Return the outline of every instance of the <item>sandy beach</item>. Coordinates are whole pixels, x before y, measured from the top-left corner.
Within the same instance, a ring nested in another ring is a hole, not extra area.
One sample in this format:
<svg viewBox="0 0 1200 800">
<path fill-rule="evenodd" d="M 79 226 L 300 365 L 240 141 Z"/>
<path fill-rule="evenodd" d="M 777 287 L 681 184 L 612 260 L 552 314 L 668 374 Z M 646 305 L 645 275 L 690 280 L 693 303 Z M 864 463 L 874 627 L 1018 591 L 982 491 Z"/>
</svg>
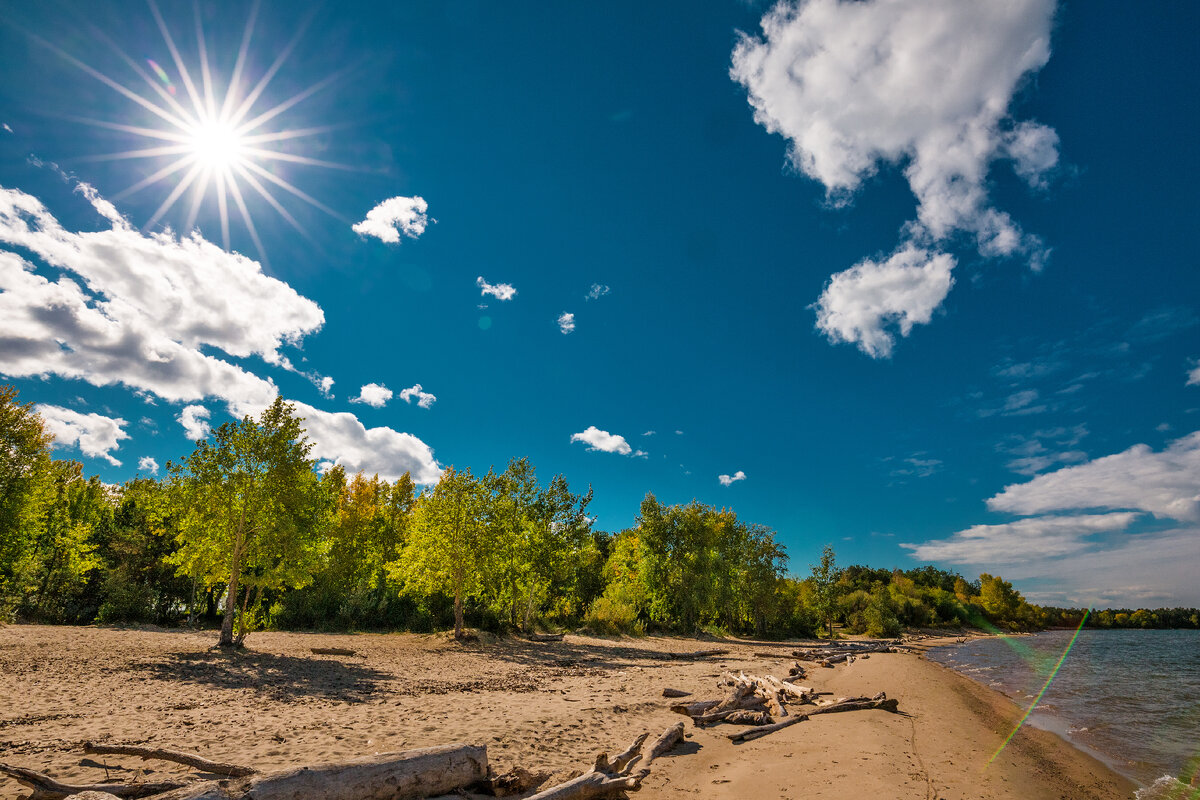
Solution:
<svg viewBox="0 0 1200 800">
<path fill-rule="evenodd" d="M 677 638 L 602 639 L 568 635 L 563 642 L 533 643 L 514 638 L 457 644 L 444 635 L 258 633 L 243 652 L 214 651 L 215 633 L 140 629 L 10 626 L 0 628 L 0 762 L 47 772 L 62 781 L 91 782 L 106 778 L 127 779 L 136 767 L 158 776 L 187 771 L 167 764 L 82 754 L 84 741 L 163 746 L 269 769 L 451 742 L 484 744 L 497 773 L 517 765 L 554 772 L 557 779 L 589 766 L 597 752 L 622 750 L 641 732 L 657 733 L 684 718 L 670 711 L 664 686 L 715 698 L 717 677 L 724 671 L 786 675 L 791 646 L 777 643 Z M 989 767 L 987 762 L 1022 714 L 1010 700 L 916 654 L 879 654 L 846 666 L 812 670 L 806 683 L 840 697 L 884 692 L 899 700 L 900 714 L 870 711 L 820 716 L 752 742 L 735 746 L 725 737 L 734 727 L 688 728 L 686 742 L 654 765 L 640 798 L 840 798 L 867 790 L 889 798 L 932 800 L 1131 798 L 1134 784 L 1051 733 L 1025 727 Z M 714 659 L 687 661 L 665 655 L 717 647 L 730 651 Z M 21 797 L 27 790 L 8 778 L 0 778 L 0 798 Z M 313 647 L 354 649 L 354 657 L 314 656 Z"/>
</svg>

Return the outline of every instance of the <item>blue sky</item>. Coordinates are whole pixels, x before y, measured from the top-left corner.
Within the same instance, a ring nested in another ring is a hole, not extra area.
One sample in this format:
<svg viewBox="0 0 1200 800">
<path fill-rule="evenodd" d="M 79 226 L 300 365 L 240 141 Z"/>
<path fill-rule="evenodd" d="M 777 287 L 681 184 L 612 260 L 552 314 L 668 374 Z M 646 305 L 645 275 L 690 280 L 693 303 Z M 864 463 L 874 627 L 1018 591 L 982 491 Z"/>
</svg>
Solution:
<svg viewBox="0 0 1200 800">
<path fill-rule="evenodd" d="M 893 2 L 582 4 L 355 4 L 351 9 L 263 2 L 246 39 L 249 8 L 229 2 L 52 6 L 3 1 L 0 14 L 0 377 L 43 408 L 67 455 L 115 483 L 187 453 L 204 427 L 259 408 L 277 391 L 301 405 L 322 460 L 393 477 L 406 469 L 429 482 L 448 464 L 480 471 L 527 455 L 546 478 L 561 471 L 579 491 L 593 485 L 598 528 L 626 528 L 647 490 L 669 503 L 699 499 L 777 529 L 800 573 L 832 542 L 842 562 L 1000 572 L 1035 600 L 1053 603 L 1200 605 L 1200 279 L 1192 250 L 1197 224 L 1197 8 L 1193 3 Z M 240 123 L 271 113 L 238 139 L 223 121 L 269 76 Z M 211 78 L 211 122 L 196 29 L 200 21 Z M 225 118 L 220 114 L 243 41 L 246 53 Z M 210 177 L 189 233 L 194 188 Z M 102 156 L 156 148 L 171 152 L 113 159 Z M 217 174 L 228 174 L 224 227 Z M 195 176 L 167 209 L 164 202 L 195 167 Z M 133 192 L 127 190 L 175 164 L 180 168 Z"/>
</svg>

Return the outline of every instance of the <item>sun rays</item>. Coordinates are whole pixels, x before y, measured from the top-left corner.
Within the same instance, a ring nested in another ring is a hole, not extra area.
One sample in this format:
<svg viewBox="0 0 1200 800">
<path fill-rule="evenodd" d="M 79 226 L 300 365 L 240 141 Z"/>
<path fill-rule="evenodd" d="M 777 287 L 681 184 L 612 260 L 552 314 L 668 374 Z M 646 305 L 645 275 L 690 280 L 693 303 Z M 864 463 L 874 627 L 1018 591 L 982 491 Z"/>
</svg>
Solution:
<svg viewBox="0 0 1200 800">
<path fill-rule="evenodd" d="M 181 231 L 192 231 L 202 211 L 216 209 L 224 248 L 230 249 L 230 210 L 236 212 L 264 262 L 266 256 L 246 195 L 261 199 L 307 239 L 308 232 L 276 196 L 280 190 L 340 220 L 344 217 L 269 168 L 275 162 L 327 168 L 353 169 L 346 165 L 276 148 L 281 144 L 328 133 L 340 126 L 325 125 L 288 128 L 277 124 L 283 115 L 336 81 L 347 69 L 338 70 L 272 106 L 263 102 L 272 80 L 288 60 L 313 19 L 311 13 L 300 22 L 295 33 L 255 83 L 247 80 L 247 64 L 259 11 L 258 1 L 251 6 L 227 80 L 223 80 L 210 53 L 198 5 L 193 7 L 196 58 L 190 67 L 155 0 L 149 0 L 149 8 L 169 54 L 177 77 L 174 81 L 166 68 L 148 57 L 140 64 L 103 33 L 94 32 L 145 84 L 136 90 L 99 71 L 54 44 L 31 33 L 31 37 L 149 114 L 157 125 L 136 125 L 121 121 L 76 117 L 76 121 L 129 136 L 129 149 L 85 157 L 86 161 L 154 160 L 162 163 L 154 171 L 112 196 L 116 201 L 161 185 L 169 190 L 142 228 L 153 229 L 177 207 L 187 209 Z"/>
</svg>

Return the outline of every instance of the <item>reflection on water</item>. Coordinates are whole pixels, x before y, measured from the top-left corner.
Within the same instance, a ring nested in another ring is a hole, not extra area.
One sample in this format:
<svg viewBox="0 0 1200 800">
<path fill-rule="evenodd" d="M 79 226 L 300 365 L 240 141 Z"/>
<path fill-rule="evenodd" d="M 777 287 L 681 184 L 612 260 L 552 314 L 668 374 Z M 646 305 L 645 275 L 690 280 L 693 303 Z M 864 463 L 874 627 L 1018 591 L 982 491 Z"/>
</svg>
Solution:
<svg viewBox="0 0 1200 800">
<path fill-rule="evenodd" d="M 1120 630 L 1084 630 L 1030 718 L 1030 723 L 1053 730 L 1099 755 L 1123 773 L 1148 786 L 1164 775 L 1181 775 L 1200 754 L 1200 631 Z M 1070 641 L 1073 631 L 1051 631 L 1030 636 L 980 639 L 959 646 L 931 649 L 928 656 L 1008 695 L 1023 707 L 1028 707 Z M 1146 798 L 1160 795 L 1143 793 Z"/>
</svg>

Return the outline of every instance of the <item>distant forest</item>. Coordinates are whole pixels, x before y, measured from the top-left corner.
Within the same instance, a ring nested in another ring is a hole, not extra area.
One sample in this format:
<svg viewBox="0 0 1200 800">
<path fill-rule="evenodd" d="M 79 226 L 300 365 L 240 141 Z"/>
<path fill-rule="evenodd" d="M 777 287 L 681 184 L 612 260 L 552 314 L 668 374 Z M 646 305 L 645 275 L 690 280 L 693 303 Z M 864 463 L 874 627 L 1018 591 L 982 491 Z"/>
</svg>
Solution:
<svg viewBox="0 0 1200 800">
<path fill-rule="evenodd" d="M 392 482 L 334 467 L 319 475 L 301 421 L 281 398 L 258 417 L 224 423 L 158 478 L 136 478 L 116 487 L 84 475 L 80 462 L 52 458 L 52 439 L 31 403 L 22 405 L 12 387 L 0 387 L 0 620 L 68 624 L 145 623 L 220 627 L 222 644 L 239 644 L 254 629 L 387 630 L 405 631 L 582 629 L 601 634 L 658 632 L 742 634 L 779 638 L 846 632 L 895 637 L 905 628 L 962 627 L 1017 631 L 1079 625 L 1085 610 L 1032 606 L 1002 577 L 983 574 L 974 580 L 929 565 L 903 571 L 839 565 L 828 546 L 805 576 L 789 574 L 787 556 L 773 529 L 740 520 L 733 511 L 695 503 L 667 506 L 647 494 L 633 528 L 613 533 L 594 530 L 588 512 L 592 492 L 575 493 L 560 474 L 544 484 L 526 458 L 480 476 L 450 466 L 437 485 L 420 490 L 407 474 Z M 1176 608 L 1103 610 L 1088 616 L 1088 628 L 1199 628 L 1200 610 Z"/>
</svg>

